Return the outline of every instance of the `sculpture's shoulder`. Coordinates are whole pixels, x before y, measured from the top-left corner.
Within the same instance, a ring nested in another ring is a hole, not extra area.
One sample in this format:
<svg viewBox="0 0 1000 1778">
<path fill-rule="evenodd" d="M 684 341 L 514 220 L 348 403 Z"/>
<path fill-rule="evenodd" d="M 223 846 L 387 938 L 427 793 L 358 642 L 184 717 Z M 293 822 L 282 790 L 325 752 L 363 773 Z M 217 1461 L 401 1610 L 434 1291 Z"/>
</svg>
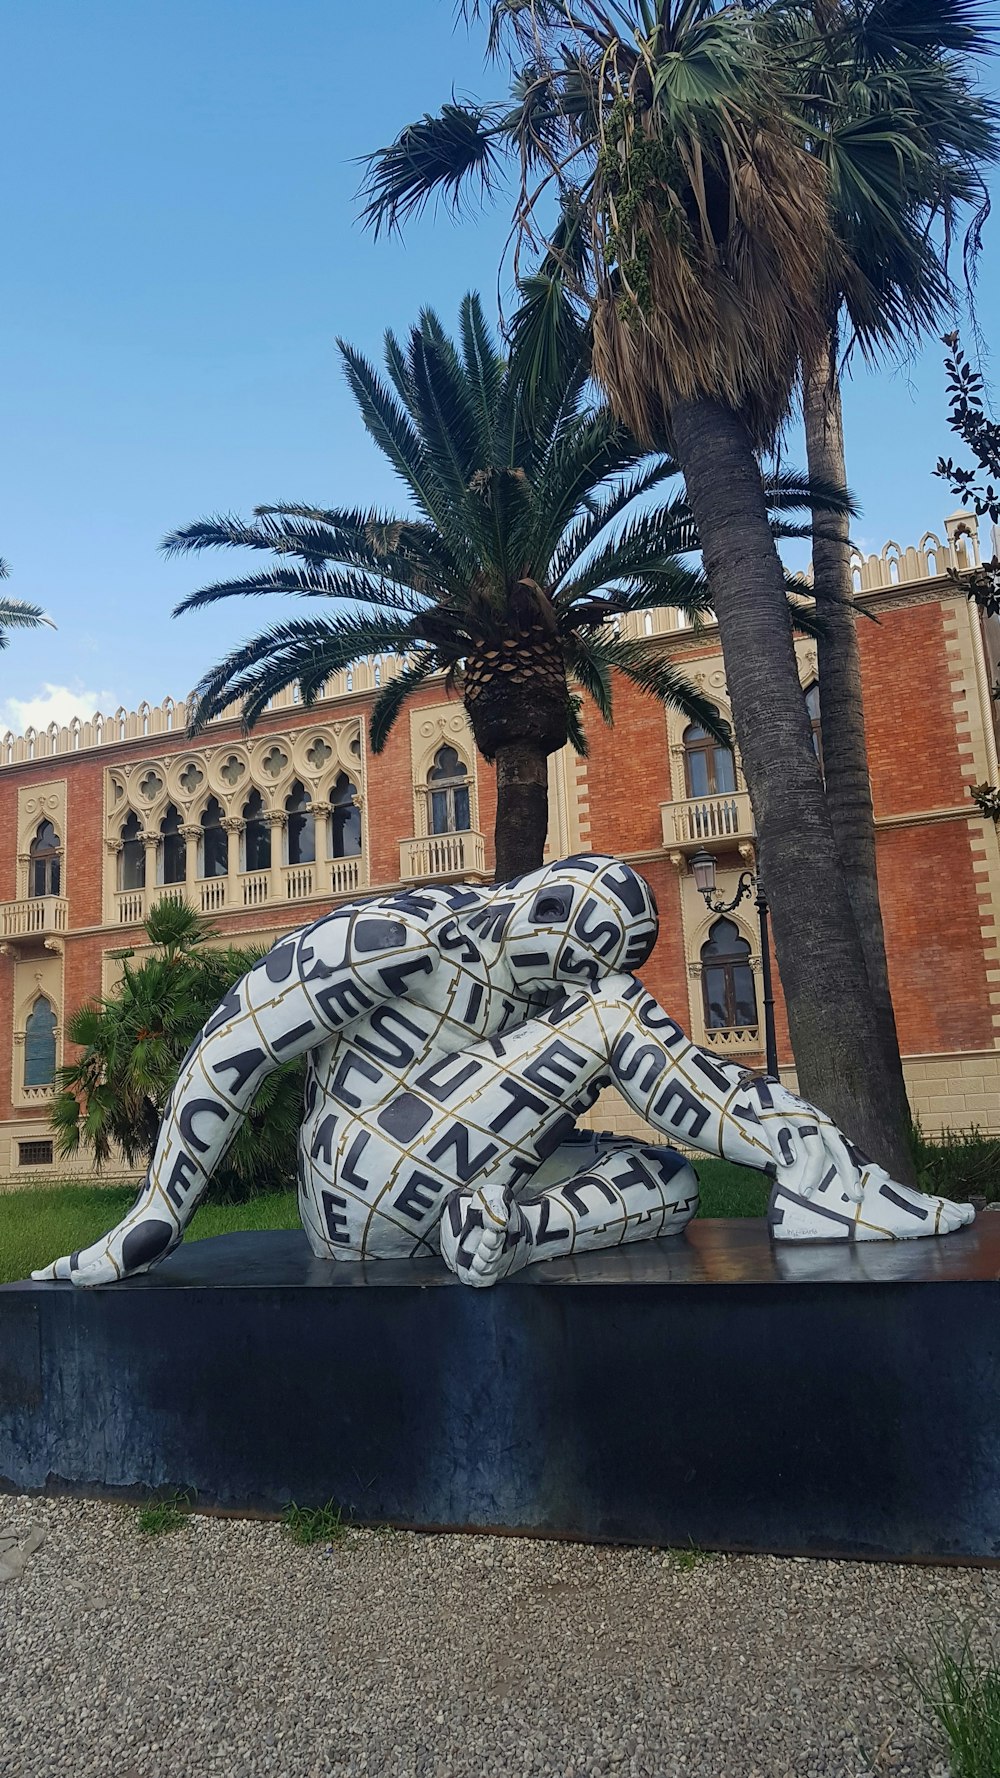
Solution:
<svg viewBox="0 0 1000 1778">
<path fill-rule="evenodd" d="M 400 991 L 403 978 L 391 966 L 393 960 L 421 958 L 423 974 L 432 971 L 454 951 L 456 924 L 482 907 L 483 893 L 455 886 L 400 891 L 388 895 L 359 898 L 336 907 L 310 923 L 283 935 L 262 961 L 270 976 L 276 969 L 311 980 L 318 970 L 325 974 L 333 969 L 370 978 L 373 969 L 387 971 L 386 987 L 390 993 Z"/>
</svg>

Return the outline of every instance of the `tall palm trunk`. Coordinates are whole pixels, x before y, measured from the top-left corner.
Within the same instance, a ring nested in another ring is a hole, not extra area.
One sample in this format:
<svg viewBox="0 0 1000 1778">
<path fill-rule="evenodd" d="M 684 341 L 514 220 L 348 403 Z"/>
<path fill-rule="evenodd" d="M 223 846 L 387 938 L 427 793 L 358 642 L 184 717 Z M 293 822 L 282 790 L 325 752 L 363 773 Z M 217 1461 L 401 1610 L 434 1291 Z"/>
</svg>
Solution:
<svg viewBox="0 0 1000 1778">
<path fill-rule="evenodd" d="M 866 744 L 857 625 L 853 602 L 848 515 L 813 514 L 813 571 L 823 629 L 817 643 L 825 788 L 836 844 L 863 951 L 882 1052 L 885 1076 L 891 1095 L 884 1112 L 887 1131 L 896 1126 L 894 1175 L 908 1183 L 915 1179 L 909 1140 L 910 1118 L 889 981 L 877 875 L 875 828 Z M 805 369 L 804 408 L 808 467 L 811 478 L 846 486 L 843 420 L 833 331 Z"/>
<path fill-rule="evenodd" d="M 862 950 L 838 855 L 799 681 L 783 571 L 771 532 L 759 468 L 746 427 L 731 409 L 708 397 L 674 404 L 670 417 L 676 451 L 700 537 L 716 610 L 736 732 L 755 815 L 764 883 L 767 890 L 801 1093 L 816 1102 L 874 1159 L 891 1169 L 901 1161 L 897 1130 L 885 1113 L 892 1099 Z"/>
<path fill-rule="evenodd" d="M 521 739 L 498 746 L 496 753 L 497 809 L 495 830 L 496 882 L 504 882 L 541 866 L 548 828 L 548 780 L 547 753 L 533 740 Z"/>
<path fill-rule="evenodd" d="M 497 765 L 497 805 L 495 829 L 496 881 L 503 882 L 542 866 L 548 821 L 548 755 L 562 747 L 568 738 L 569 697 L 562 646 L 554 629 L 531 612 L 499 644 L 481 644 L 466 660 L 463 678 L 464 701 L 479 753 Z"/>
</svg>

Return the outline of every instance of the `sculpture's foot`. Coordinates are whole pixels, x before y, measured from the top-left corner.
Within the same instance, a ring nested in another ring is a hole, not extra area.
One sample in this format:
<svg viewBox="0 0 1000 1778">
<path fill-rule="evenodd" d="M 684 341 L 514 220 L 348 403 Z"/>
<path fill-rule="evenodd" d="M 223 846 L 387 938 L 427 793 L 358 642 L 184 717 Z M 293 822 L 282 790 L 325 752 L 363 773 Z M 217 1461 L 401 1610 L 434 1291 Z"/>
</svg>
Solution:
<svg viewBox="0 0 1000 1778">
<path fill-rule="evenodd" d="M 495 1186 L 485 1186 L 471 1191 L 456 1190 L 448 1197 L 440 1225 L 441 1253 L 447 1265 L 463 1283 L 475 1288 L 489 1287 L 527 1263 L 531 1254 L 530 1242 L 522 1211 L 503 1189 Z"/>
<path fill-rule="evenodd" d="M 834 1177 L 809 1197 L 796 1194 L 778 1183 L 773 1190 L 768 1213 L 768 1226 L 772 1238 L 779 1241 L 822 1241 L 834 1239 L 861 1241 L 898 1240 L 950 1234 L 973 1222 L 975 1214 L 973 1207 L 922 1193 L 894 1182 L 883 1169 L 865 1164 L 861 1173 L 862 1194 L 859 1202 L 851 1202 Z"/>
</svg>

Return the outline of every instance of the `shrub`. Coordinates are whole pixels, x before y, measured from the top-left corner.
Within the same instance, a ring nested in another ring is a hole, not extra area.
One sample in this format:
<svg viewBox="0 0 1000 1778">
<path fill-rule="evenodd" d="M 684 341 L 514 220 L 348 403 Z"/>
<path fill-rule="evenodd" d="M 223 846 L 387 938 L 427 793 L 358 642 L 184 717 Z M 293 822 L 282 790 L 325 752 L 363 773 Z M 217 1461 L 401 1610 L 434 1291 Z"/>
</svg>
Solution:
<svg viewBox="0 0 1000 1778">
<path fill-rule="evenodd" d="M 959 1201 L 967 1201 L 976 1196 L 989 1202 L 1000 1201 L 1000 1138 L 983 1134 L 976 1125 L 965 1131 L 945 1130 L 938 1138 L 927 1138 L 917 1123 L 913 1130 L 913 1149 L 919 1184 L 923 1190 Z"/>
<path fill-rule="evenodd" d="M 214 931 L 187 905 L 164 900 L 150 912 L 145 928 L 153 952 L 134 966 L 125 952 L 123 979 L 107 997 L 81 1005 L 67 1022 L 67 1036 L 82 1052 L 60 1070 L 51 1119 L 61 1156 L 89 1150 L 98 1169 L 117 1152 L 131 1165 L 145 1169 L 150 1161 L 166 1103 L 188 1049 L 227 991 L 266 953 L 261 948 L 213 948 Z M 208 1202 L 238 1202 L 262 1192 L 287 1189 L 295 1184 L 297 1140 L 302 1108 L 304 1063 L 287 1063 L 262 1084 L 238 1133 L 209 1187 Z"/>
</svg>

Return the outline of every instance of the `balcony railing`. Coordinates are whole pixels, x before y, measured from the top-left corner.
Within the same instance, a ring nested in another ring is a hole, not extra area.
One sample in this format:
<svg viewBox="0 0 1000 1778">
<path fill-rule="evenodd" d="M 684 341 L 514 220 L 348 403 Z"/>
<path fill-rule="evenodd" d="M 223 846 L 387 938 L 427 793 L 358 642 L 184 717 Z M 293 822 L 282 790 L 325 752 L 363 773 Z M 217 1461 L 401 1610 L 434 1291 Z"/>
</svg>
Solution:
<svg viewBox="0 0 1000 1778">
<path fill-rule="evenodd" d="M 755 833 L 749 795 L 745 790 L 731 793 L 663 803 L 661 807 L 664 846 L 670 849 L 695 850 L 707 844 L 754 838 Z"/>
<path fill-rule="evenodd" d="M 41 896 L 0 904 L 0 934 L 5 939 L 47 935 L 66 932 L 68 924 L 68 903 L 64 898 L 53 896 Z"/>
<path fill-rule="evenodd" d="M 485 837 L 476 831 L 461 832 L 410 838 L 400 842 L 400 876 L 405 881 L 459 878 L 470 875 L 482 878 L 486 875 Z"/>
<path fill-rule="evenodd" d="M 274 907 L 286 902 L 348 895 L 366 887 L 367 875 L 364 857 L 315 861 L 306 864 L 280 866 L 275 873 L 268 869 L 198 880 L 194 883 L 162 885 L 119 891 L 114 896 L 117 925 L 142 925 L 151 907 L 164 901 L 186 902 L 205 915 L 212 916 L 226 910 Z"/>
</svg>

